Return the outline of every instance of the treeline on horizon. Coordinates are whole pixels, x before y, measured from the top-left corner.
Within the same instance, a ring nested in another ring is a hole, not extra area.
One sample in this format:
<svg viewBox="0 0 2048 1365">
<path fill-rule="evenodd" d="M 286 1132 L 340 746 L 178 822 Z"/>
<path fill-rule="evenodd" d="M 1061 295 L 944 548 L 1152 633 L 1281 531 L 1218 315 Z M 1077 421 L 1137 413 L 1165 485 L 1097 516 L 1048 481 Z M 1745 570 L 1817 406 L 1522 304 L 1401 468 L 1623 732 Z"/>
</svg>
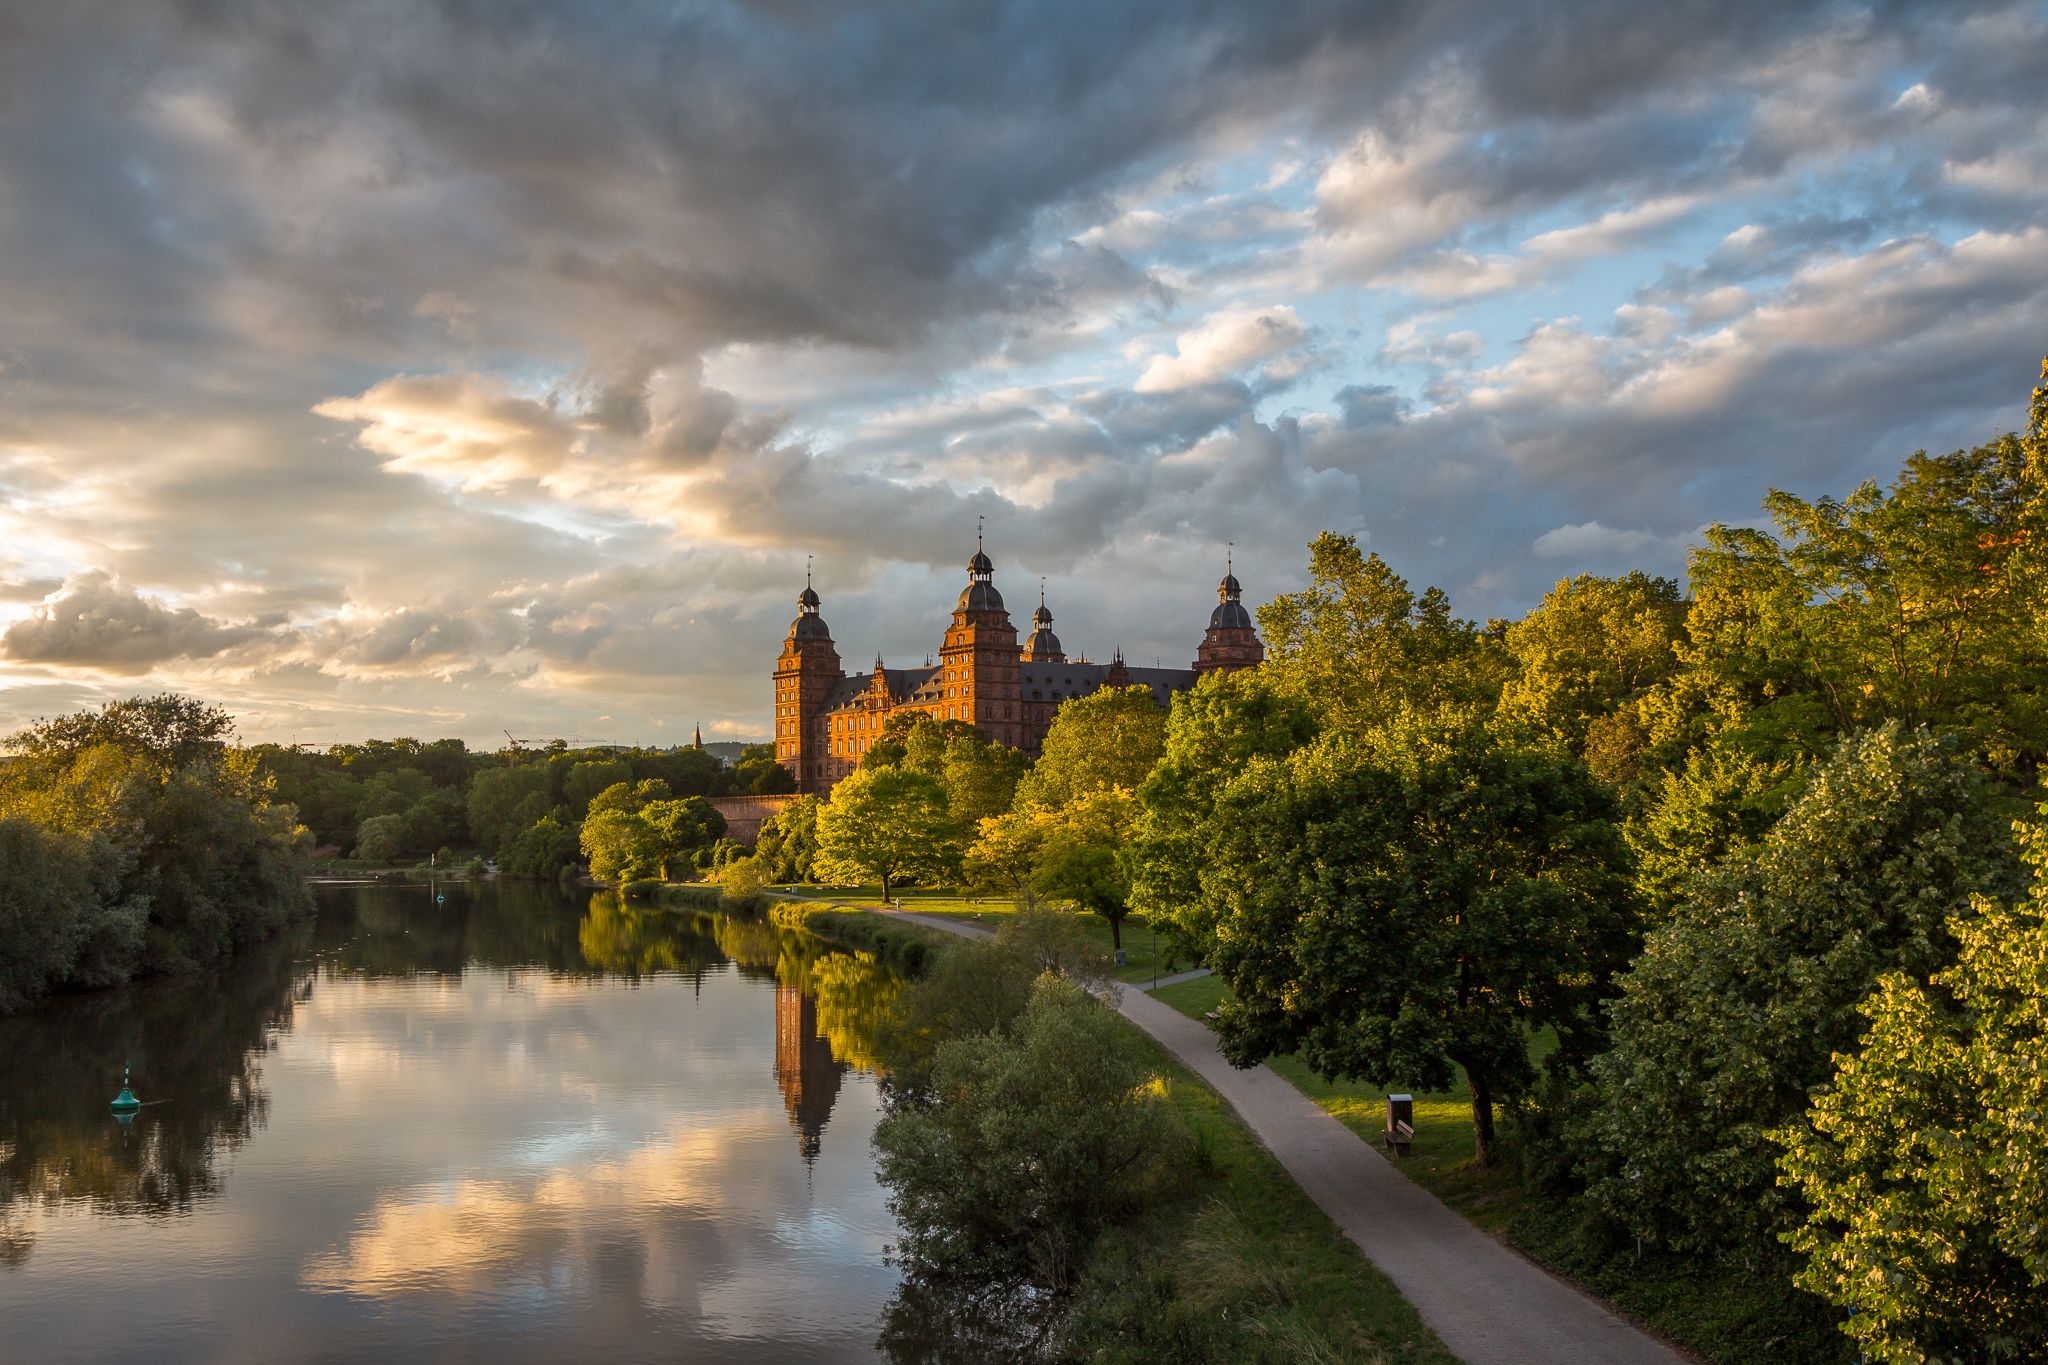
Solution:
<svg viewBox="0 0 2048 1365">
<path fill-rule="evenodd" d="M 1325 1078 L 1472 1096 L 1476 1165 L 1511 1169 L 1524 1194 L 1516 1240 L 1714 1355 L 1757 1358 L 1884 1361 L 2048 1359 L 2048 841 L 2041 783 L 2048 750 L 2048 363 L 2025 431 L 1949 455 L 1914 454 L 1893 482 L 1811 501 L 1772 491 L 1765 528 L 1713 527 L 1689 561 L 1689 587 L 1642 573 L 1562 581 L 1521 621 L 1463 621 L 1439 589 L 1416 590 L 1351 538 L 1325 533 L 1310 546 L 1310 585 L 1259 610 L 1267 664 L 1202 680 L 1161 711 L 1144 688 L 1103 691 L 1061 707 L 1035 766 L 961 728 L 907 720 L 822 802 L 801 798 L 767 826 L 755 855 L 720 869 L 727 880 L 964 881 L 1083 909 L 1144 916 L 1229 984 L 1216 1029 L 1234 1063 L 1293 1055 Z"/>
</svg>

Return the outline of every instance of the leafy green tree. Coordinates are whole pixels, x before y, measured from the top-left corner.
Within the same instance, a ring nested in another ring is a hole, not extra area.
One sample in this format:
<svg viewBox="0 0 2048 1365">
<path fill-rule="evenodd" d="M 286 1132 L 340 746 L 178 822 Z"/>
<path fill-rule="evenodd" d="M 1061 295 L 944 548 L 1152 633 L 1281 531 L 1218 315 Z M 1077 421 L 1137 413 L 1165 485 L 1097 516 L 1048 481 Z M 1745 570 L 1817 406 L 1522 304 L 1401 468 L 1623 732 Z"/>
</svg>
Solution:
<svg viewBox="0 0 2048 1365">
<path fill-rule="evenodd" d="M 774 745 L 765 743 L 746 747 L 734 765 L 733 782 L 736 791 L 753 794 L 786 794 L 797 790 L 794 776 L 776 760 Z"/>
<path fill-rule="evenodd" d="M 665 880 L 692 855 L 724 834 L 725 822 L 706 797 L 669 798 L 666 784 L 658 779 L 644 779 L 637 783 L 618 782 L 593 796 L 581 830 L 580 844 L 593 876 L 605 881 L 625 881 L 656 877 Z"/>
<path fill-rule="evenodd" d="M 585 812 L 600 793 L 622 784 L 630 786 L 636 782 L 631 763 L 622 757 L 575 762 L 568 770 L 563 781 L 563 798 L 575 812 Z M 672 791 L 662 779 L 640 779 L 660 782 L 664 794 Z"/>
<path fill-rule="evenodd" d="M 513 876 L 554 878 L 565 868 L 576 864 L 580 857 L 579 830 L 552 814 L 542 818 L 513 838 L 500 854 L 500 871 Z"/>
<path fill-rule="evenodd" d="M 1018 786 L 1031 764 L 1022 751 L 988 740 L 972 727 L 956 722 L 968 732 L 950 734 L 940 756 L 936 775 L 946 792 L 950 811 L 962 831 L 973 832 L 982 820 L 1010 810 Z"/>
<path fill-rule="evenodd" d="M 431 780 L 423 771 L 409 767 L 389 767 L 360 783 L 357 809 L 359 817 L 388 816 L 403 816 L 435 789 Z"/>
<path fill-rule="evenodd" d="M 1046 836 L 1034 862 L 1032 885 L 1040 896 L 1065 901 L 1099 916 L 1110 925 L 1113 947 L 1121 952 L 1121 926 L 1128 913 L 1131 887 L 1129 844 L 1140 812 L 1136 797 L 1128 788 L 1110 787 L 1088 792 L 1055 811 L 1046 811 Z"/>
<path fill-rule="evenodd" d="M 1325 1076 L 1448 1089 L 1460 1067 L 1470 1087 L 1478 1160 L 1494 1159 L 1494 1106 L 1531 1088 L 1528 1037 L 1544 1027 L 1558 1031 L 1560 1059 L 1577 1060 L 1588 1051 L 1605 982 L 1627 959 L 1636 925 L 1609 791 L 1577 762 L 1503 746 L 1480 724 L 1441 729 L 1413 722 L 1383 729 L 1375 747 L 1359 753 L 1345 736 L 1302 750 L 1284 763 L 1257 759 L 1220 802 L 1205 915 L 1218 926 L 1207 955 L 1233 990 L 1217 1024 L 1224 1052 L 1238 1066 L 1293 1052 Z"/>
<path fill-rule="evenodd" d="M 167 696 L 110 703 L 97 711 L 40 722 L 7 741 L 17 758 L 0 768 L 0 814 L 84 839 L 104 838 L 116 849 L 118 872 L 114 887 L 88 913 L 87 951 L 71 977 L 108 982 L 131 975 L 179 969 L 220 955 L 274 930 L 311 904 L 301 880 L 303 833 L 289 807 L 275 805 L 255 754 L 228 746 L 233 723 L 226 713 L 187 698 Z M 143 916 L 140 950 L 126 957 L 122 945 L 137 914 Z"/>
<path fill-rule="evenodd" d="M 1662 922 L 1683 899 L 1692 878 L 1736 849 L 1756 844 L 1784 812 L 1803 784 L 1805 766 L 1786 761 L 1769 762 L 1734 744 L 1712 742 L 1689 753 L 1682 768 L 1663 773 L 1640 814 L 1626 825 L 1626 835 L 1637 859 L 1637 887 L 1652 920 Z"/>
<path fill-rule="evenodd" d="M 403 814 L 406 851 L 416 855 L 470 844 L 466 804 L 460 792 L 450 789 L 435 789 L 430 791 Z"/>
<path fill-rule="evenodd" d="M 1799 1115 L 1832 1072 L 1831 1054 L 1853 1048 L 1863 1028 L 1855 1010 L 1883 973 L 1902 970 L 1921 982 L 1955 957 L 1949 917 L 1966 909 L 1974 892 L 2006 892 L 2018 884 L 2018 869 L 1983 775 L 1936 740 L 1892 727 L 1851 736 L 1811 776 L 1804 793 L 1757 847 L 1739 850 L 1693 881 L 1673 919 L 1652 932 L 1610 1010 L 1613 1047 L 1590 1065 L 1597 1090 L 1568 1131 L 1589 1183 L 1588 1201 L 1646 1244 L 1689 1253 L 1769 1245 L 1786 1218 L 1765 1133 Z"/>
<path fill-rule="evenodd" d="M 502 852 L 518 835 L 549 812 L 546 770 L 537 766 L 495 767 L 477 773 L 470 784 L 466 804 L 469 828 L 477 843 L 491 852 Z"/>
<path fill-rule="evenodd" d="M 817 796 L 803 795 L 788 803 L 762 825 L 755 852 L 767 881 L 773 883 L 796 883 L 814 881 L 817 846 L 817 821 L 822 802 Z"/>
<path fill-rule="evenodd" d="M 1680 656 L 1723 713 L 1743 723 L 1809 731 L 1817 723 L 1836 733 L 1891 720 L 1962 733 L 1981 760 L 2009 775 L 2029 777 L 2048 751 L 2048 642 L 2040 630 L 2038 605 L 2048 593 L 2048 485 L 2028 458 L 2030 434 L 1943 456 L 1915 454 L 1888 491 L 1866 482 L 1843 500 L 1807 501 L 1774 489 L 1763 503 L 1776 529 L 1713 527 L 1690 563 L 1694 597 Z"/>
<path fill-rule="evenodd" d="M 839 781 L 817 817 L 818 835 L 817 872 L 821 878 L 880 881 L 885 899 L 892 894 L 895 883 L 905 877 L 927 878 L 944 876 L 959 863 L 958 832 L 948 809 L 943 787 L 931 777 L 903 768 L 861 768 Z"/>
<path fill-rule="evenodd" d="M 940 1046 L 950 1040 L 1007 1031 L 1023 1014 L 1041 970 L 1026 956 L 991 940 L 972 940 L 952 945 L 935 959 L 923 976 L 908 983 L 877 1027 L 876 1038 L 892 1096 L 908 1096 L 928 1104 L 939 1098 L 933 1087 L 933 1070 Z"/>
<path fill-rule="evenodd" d="M 1057 1292 L 1074 1284 L 1089 1249 L 1101 1232 L 1154 1195 L 1171 1168 L 1176 1136 L 1160 1085 L 1140 1047 L 1108 1008 L 1073 984 L 1048 975 L 1036 983 L 1023 1016 L 1011 1030 L 973 1034 L 939 1042 L 931 1069 L 936 1105 L 894 1107 L 875 1132 L 878 1167 L 903 1232 L 899 1251 L 917 1269 L 983 1276 L 1013 1276 Z"/>
<path fill-rule="evenodd" d="M 1216 833 L 1211 823 L 1221 789 L 1257 757 L 1283 758 L 1313 740 L 1316 730 L 1315 712 L 1307 701 L 1284 688 L 1263 668 L 1204 675 L 1193 688 L 1175 695 L 1167 720 L 1161 757 L 1137 792 L 1141 807 L 1131 843 L 1131 904 L 1156 929 L 1171 928 L 1189 945 L 1207 937 L 1214 927 L 1193 919 L 1203 902 L 1199 880 Z"/>
<path fill-rule="evenodd" d="M 1840 1057 L 1832 1085 L 1818 1093 L 1806 1119 L 1771 1135 L 1787 1149 L 1779 1165 L 1808 1205 L 1806 1220 L 1787 1238 L 1808 1260 L 1798 1282 L 1851 1313 L 1842 1326 L 1869 1359 L 1895 1365 L 1935 1361 L 2048 1359 L 2048 1069 L 2042 1058 L 2048 1034 L 2048 830 L 2026 831 L 2036 875 L 2032 898 L 2007 909 L 1985 900 L 1950 925 L 1960 944 L 1959 961 L 1927 985 L 1902 972 L 1887 973 L 1861 1011 L 1871 1024 L 1856 1053 Z"/>
<path fill-rule="evenodd" d="M 356 833 L 354 857 L 368 861 L 390 861 L 398 859 L 406 849 L 406 830 L 404 816 L 396 814 L 373 815 L 361 822 Z"/>
<path fill-rule="evenodd" d="M 1147 687 L 1105 688 L 1062 704 L 1056 712 L 1036 762 L 1018 784 L 1015 801 L 1021 806 L 1061 807 L 1086 794 L 1115 787 L 1135 791 L 1149 775 L 1163 751 L 1166 715 Z"/>
<path fill-rule="evenodd" d="M 1453 618 L 1447 596 L 1434 586 L 1418 595 L 1375 554 L 1362 554 L 1354 537 L 1325 532 L 1309 545 L 1310 586 L 1298 593 L 1280 595 L 1257 611 L 1272 678 L 1313 704 L 1329 726 L 1361 733 L 1409 711 L 1431 712 L 1446 707 L 1466 713 L 1485 713 L 1497 697 L 1505 664 L 1469 621 Z"/>
<path fill-rule="evenodd" d="M 69 980 L 84 951 L 92 921 L 109 891 L 112 846 L 38 826 L 22 818 L 0 818 L 0 929 L 0 1015 L 21 1008 L 42 996 L 51 985 Z M 130 953 L 140 948 L 140 925 L 137 921 Z"/>
<path fill-rule="evenodd" d="M 1506 628 L 1503 642 L 1515 668 L 1502 687 L 1500 718 L 1582 757 L 1606 780 L 1620 782 L 1635 777 L 1645 732 L 1633 716 L 1636 699 L 1677 672 L 1676 643 L 1682 638 L 1685 607 L 1676 582 L 1635 572 L 1614 580 L 1585 574 L 1557 584 L 1531 614 Z"/>
<path fill-rule="evenodd" d="M 1053 824 L 1041 807 L 1014 810 L 980 820 L 973 840 L 966 849 L 963 868 L 971 883 L 978 888 L 1003 891 L 1023 899 L 1030 891 L 1036 862 Z"/>
</svg>

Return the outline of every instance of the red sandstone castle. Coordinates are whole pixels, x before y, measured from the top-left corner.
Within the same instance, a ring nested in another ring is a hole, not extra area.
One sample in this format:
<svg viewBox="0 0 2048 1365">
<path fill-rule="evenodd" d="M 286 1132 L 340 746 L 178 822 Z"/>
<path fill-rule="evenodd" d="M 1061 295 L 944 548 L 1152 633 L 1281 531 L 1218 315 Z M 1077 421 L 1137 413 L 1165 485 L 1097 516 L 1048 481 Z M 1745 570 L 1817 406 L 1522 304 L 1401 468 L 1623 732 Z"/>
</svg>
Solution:
<svg viewBox="0 0 2048 1365">
<path fill-rule="evenodd" d="M 1163 705 L 1174 691 L 1192 686 L 1203 673 L 1247 668 L 1262 662 L 1265 650 L 1241 601 L 1241 584 L 1229 571 L 1219 585 L 1219 599 L 1191 669 L 1128 668 L 1119 651 L 1108 665 L 1066 658 L 1043 599 L 1032 616 L 1033 631 L 1021 646 L 1002 597 L 992 584 L 993 563 L 978 546 L 935 666 L 903 669 L 886 668 L 878 654 L 872 674 L 846 675 L 808 579 L 775 669 L 777 757 L 804 793 L 826 794 L 837 780 L 854 770 L 891 715 L 905 711 L 972 723 L 992 740 L 1036 754 L 1060 703 L 1104 687 L 1145 685 Z"/>
</svg>

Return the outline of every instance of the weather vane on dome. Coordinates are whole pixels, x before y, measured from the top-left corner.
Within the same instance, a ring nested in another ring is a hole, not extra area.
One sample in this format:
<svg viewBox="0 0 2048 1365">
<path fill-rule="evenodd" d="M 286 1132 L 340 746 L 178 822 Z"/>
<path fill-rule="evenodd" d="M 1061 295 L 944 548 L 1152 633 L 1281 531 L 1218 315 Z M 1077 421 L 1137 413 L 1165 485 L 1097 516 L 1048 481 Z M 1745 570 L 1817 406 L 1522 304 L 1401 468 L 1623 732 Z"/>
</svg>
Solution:
<svg viewBox="0 0 2048 1365">
<path fill-rule="evenodd" d="M 983 551 L 983 534 L 985 521 L 986 519 L 985 514 L 977 514 L 977 548 L 978 552 Z"/>
<path fill-rule="evenodd" d="M 806 582 L 807 588 L 812 587 L 812 564 L 813 556 L 807 553 L 806 558 Z"/>
</svg>

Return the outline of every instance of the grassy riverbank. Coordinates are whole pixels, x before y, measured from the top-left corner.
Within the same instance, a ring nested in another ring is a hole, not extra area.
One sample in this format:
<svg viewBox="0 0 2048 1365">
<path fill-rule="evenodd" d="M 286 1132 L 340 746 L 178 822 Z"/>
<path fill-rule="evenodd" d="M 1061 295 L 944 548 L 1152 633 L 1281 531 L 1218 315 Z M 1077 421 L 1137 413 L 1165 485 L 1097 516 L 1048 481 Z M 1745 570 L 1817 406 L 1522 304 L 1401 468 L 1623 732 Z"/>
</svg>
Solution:
<svg viewBox="0 0 2048 1365">
<path fill-rule="evenodd" d="M 1487 1169 L 1474 1164 L 1470 1095 L 1461 1081 L 1450 1093 L 1415 1095 L 1415 1141 L 1399 1169 L 1469 1220 L 1637 1320 L 1711 1361 L 1746 1362 L 1761 1359 L 1817 1365 L 1846 1365 L 1854 1353 L 1831 1322 L 1818 1321 L 1812 1300 L 1791 1290 L 1784 1275 L 1742 1270 L 1665 1256 L 1617 1255 L 1586 1240 L 1575 1209 L 1529 1188 L 1511 1160 Z M 1270 1060 L 1270 1068 L 1368 1142 L 1378 1144 L 1385 1124 L 1385 1089 L 1356 1082 L 1326 1082 L 1293 1056 Z M 1155 996 L 1190 1017 L 1203 1018 L 1225 998 L 1228 987 L 1217 977 L 1208 977 L 1161 988 Z"/>
</svg>

